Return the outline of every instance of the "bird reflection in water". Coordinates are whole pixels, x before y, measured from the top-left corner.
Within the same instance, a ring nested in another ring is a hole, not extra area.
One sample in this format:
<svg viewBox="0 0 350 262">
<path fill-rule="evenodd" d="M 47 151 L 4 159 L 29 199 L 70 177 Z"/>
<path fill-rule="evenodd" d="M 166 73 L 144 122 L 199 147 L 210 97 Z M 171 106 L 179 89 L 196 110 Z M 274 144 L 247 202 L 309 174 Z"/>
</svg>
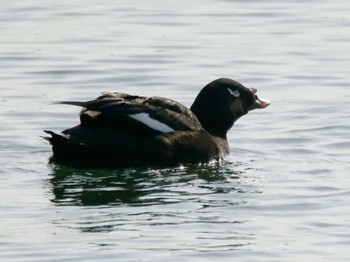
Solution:
<svg viewBox="0 0 350 262">
<path fill-rule="evenodd" d="M 51 166 L 53 171 L 50 180 L 53 196 L 52 202 L 58 205 L 75 205 L 79 206 L 118 205 L 122 204 L 135 205 L 148 205 L 172 203 L 180 201 L 184 195 L 188 196 L 193 195 L 194 197 L 203 194 L 227 191 L 237 191 L 242 189 L 236 187 L 238 183 L 232 183 L 232 180 L 238 180 L 242 171 L 233 171 L 233 164 L 228 162 L 202 165 L 190 165 L 183 167 L 164 169 L 150 169 L 146 168 L 114 170 L 98 169 L 91 170 L 87 169 L 77 169 L 56 165 Z M 194 182 L 197 188 L 195 190 L 193 184 Z"/>
</svg>

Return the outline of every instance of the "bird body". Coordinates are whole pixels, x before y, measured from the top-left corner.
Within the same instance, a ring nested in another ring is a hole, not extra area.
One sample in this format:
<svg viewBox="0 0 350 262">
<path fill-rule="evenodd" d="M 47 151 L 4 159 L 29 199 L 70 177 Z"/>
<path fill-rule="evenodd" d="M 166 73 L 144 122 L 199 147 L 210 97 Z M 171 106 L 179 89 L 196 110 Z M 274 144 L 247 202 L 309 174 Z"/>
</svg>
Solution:
<svg viewBox="0 0 350 262">
<path fill-rule="evenodd" d="M 97 99 L 85 102 L 65 101 L 60 103 L 82 107 L 80 115 L 80 124 L 57 134 L 51 131 L 44 131 L 51 135 L 47 139 L 51 143 L 53 150 L 53 162 L 69 166 L 90 168 L 101 167 L 113 168 L 139 166 L 167 166 L 191 163 L 204 163 L 222 158 L 229 153 L 229 146 L 226 138 L 226 134 L 236 120 L 250 110 L 256 108 L 264 108 L 270 103 L 257 98 L 256 91 L 245 87 L 232 79 L 221 78 L 210 83 L 202 89 L 190 109 L 173 100 L 160 97 L 147 97 L 137 96 L 121 93 L 104 93 Z"/>
</svg>

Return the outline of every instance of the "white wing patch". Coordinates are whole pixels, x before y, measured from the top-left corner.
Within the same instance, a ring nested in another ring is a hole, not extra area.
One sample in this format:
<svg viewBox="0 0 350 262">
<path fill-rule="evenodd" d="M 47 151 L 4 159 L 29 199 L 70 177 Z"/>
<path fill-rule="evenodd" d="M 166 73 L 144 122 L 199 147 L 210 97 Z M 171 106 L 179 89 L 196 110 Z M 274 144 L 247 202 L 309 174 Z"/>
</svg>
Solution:
<svg viewBox="0 0 350 262">
<path fill-rule="evenodd" d="M 174 129 L 163 123 L 150 117 L 149 114 L 145 113 L 140 113 L 131 115 L 128 116 L 142 123 L 152 129 L 159 131 L 163 133 L 168 133 L 174 131 Z"/>
<path fill-rule="evenodd" d="M 227 88 L 228 92 L 233 96 L 235 97 L 239 97 L 240 95 L 239 91 L 237 90 L 232 91 L 230 88 Z"/>
</svg>

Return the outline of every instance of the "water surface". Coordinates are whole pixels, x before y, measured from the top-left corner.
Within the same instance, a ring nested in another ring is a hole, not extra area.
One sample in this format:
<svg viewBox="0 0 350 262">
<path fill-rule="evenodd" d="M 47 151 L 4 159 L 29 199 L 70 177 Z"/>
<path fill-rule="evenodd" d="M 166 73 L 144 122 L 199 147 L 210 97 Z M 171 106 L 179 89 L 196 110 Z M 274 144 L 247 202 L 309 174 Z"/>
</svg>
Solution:
<svg viewBox="0 0 350 262">
<path fill-rule="evenodd" d="M 0 103 L 1 107 L 0 146 L 0 258 L 4 261 L 210 261 L 217 259 L 224 261 L 347 261 L 350 254 L 349 202 L 350 94 L 350 37 L 349 3 L 341 0 L 329 1 L 220 1 L 206 0 L 194 2 L 126 1 L 64 1 L 54 2 L 31 0 L 27 1 L 4 1 L 0 18 Z M 258 89 L 259 95 L 272 101 L 270 108 L 253 112 L 239 120 L 229 134 L 231 154 L 223 163 L 208 165 L 158 169 L 82 170 L 47 164 L 51 153 L 50 147 L 41 137 L 43 128 L 59 132 L 78 123 L 78 108 L 51 104 L 55 101 L 93 99 L 103 91 L 120 91 L 133 94 L 166 96 L 189 106 L 202 86 L 219 77 L 229 77 Z"/>
</svg>

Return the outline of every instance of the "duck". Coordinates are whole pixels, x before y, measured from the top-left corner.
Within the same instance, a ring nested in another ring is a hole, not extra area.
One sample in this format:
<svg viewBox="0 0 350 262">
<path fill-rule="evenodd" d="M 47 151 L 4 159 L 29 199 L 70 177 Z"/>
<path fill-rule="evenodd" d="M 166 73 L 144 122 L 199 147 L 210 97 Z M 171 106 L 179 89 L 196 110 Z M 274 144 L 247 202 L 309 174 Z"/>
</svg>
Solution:
<svg viewBox="0 0 350 262">
<path fill-rule="evenodd" d="M 44 130 L 49 136 L 43 137 L 51 143 L 53 154 L 50 161 L 56 164 L 78 168 L 127 168 L 145 166 L 179 166 L 187 164 L 201 164 L 213 161 L 219 161 L 229 154 L 230 149 L 227 139 L 227 133 L 238 119 L 254 109 L 263 109 L 271 104 L 268 100 L 260 99 L 257 95 L 257 89 L 246 87 L 240 83 L 229 78 L 219 78 L 205 85 L 189 108 L 171 99 L 155 96 L 147 97 L 115 92 L 105 92 L 95 99 L 83 102 L 79 101 L 62 101 L 57 103 L 81 107 L 79 124 L 60 133 Z"/>
</svg>

